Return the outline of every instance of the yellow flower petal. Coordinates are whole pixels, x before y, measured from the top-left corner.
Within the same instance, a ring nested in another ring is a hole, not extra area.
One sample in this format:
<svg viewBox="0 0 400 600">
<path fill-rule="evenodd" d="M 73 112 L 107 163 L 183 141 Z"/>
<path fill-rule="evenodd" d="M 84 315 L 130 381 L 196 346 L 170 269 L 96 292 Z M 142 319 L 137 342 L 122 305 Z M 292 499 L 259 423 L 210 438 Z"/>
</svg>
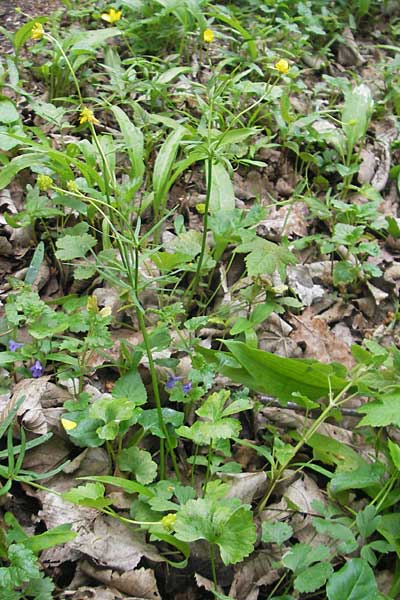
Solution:
<svg viewBox="0 0 400 600">
<path fill-rule="evenodd" d="M 101 317 L 107 317 L 111 316 L 112 312 L 112 310 L 110 306 L 106 306 L 102 308 L 99 313 Z"/>
<path fill-rule="evenodd" d="M 166 515 L 161 519 L 161 522 L 165 529 L 170 530 L 172 530 L 174 526 L 177 517 L 175 513 L 170 513 Z"/>
<path fill-rule="evenodd" d="M 122 15 L 122 11 L 118 11 L 113 8 L 111 8 L 106 12 L 102 14 L 101 15 L 101 19 L 111 24 L 112 24 L 120 20 Z"/>
<path fill-rule="evenodd" d="M 61 423 L 65 430 L 68 431 L 75 429 L 77 427 L 77 423 L 71 420 L 62 418 L 61 421 Z"/>
<path fill-rule="evenodd" d="M 31 32 L 31 39 L 35 40 L 39 40 L 44 36 L 45 32 L 45 31 L 41 23 L 37 22 L 35 22 L 32 27 Z"/>
<path fill-rule="evenodd" d="M 207 29 L 203 31 L 203 41 L 207 43 L 212 43 L 214 40 L 214 33 L 211 29 Z"/>
<path fill-rule="evenodd" d="M 87 107 L 83 107 L 80 114 L 80 124 L 83 124 L 87 122 L 93 124 L 100 124 L 100 122 L 96 119 L 92 110 Z"/>
<path fill-rule="evenodd" d="M 279 71 L 279 72 L 283 74 L 287 74 L 289 72 L 290 68 L 288 61 L 284 59 L 280 59 L 276 64 L 275 62 L 275 69 Z"/>
</svg>

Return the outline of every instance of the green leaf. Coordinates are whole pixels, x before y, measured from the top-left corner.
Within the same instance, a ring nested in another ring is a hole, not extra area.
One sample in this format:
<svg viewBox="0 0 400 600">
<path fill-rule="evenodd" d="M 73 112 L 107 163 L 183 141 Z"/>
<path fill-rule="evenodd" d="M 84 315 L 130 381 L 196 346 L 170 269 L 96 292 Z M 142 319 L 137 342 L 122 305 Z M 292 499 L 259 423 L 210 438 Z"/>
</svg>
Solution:
<svg viewBox="0 0 400 600">
<path fill-rule="evenodd" d="M 370 89 L 366 84 L 362 84 L 345 93 L 345 100 L 342 111 L 342 127 L 347 139 L 349 145 L 352 149 L 356 143 L 366 135 L 373 109 L 374 103 Z"/>
<path fill-rule="evenodd" d="M 121 487 L 125 492 L 132 494 L 141 494 L 151 498 L 154 496 L 154 493 L 148 488 L 144 486 L 139 483 L 125 479 L 120 477 L 110 476 L 91 476 L 89 477 L 81 477 L 78 479 L 85 480 L 89 480 L 93 481 L 112 485 L 117 487 Z"/>
<path fill-rule="evenodd" d="M 144 151 L 144 142 L 143 135 L 140 129 L 134 125 L 124 111 L 119 106 L 112 106 L 111 108 L 118 123 L 124 139 L 124 144 L 132 166 L 132 172 L 131 177 L 138 177 L 138 188 L 142 180 L 145 168 L 143 159 Z"/>
<path fill-rule="evenodd" d="M 18 172 L 26 168 L 31 167 L 34 163 L 38 161 L 38 157 L 37 153 L 28 153 L 30 154 L 25 154 L 12 159 L 8 164 L 2 167 L 0 174 L 0 189 L 4 188 L 8 185 Z"/>
<path fill-rule="evenodd" d="M 291 547 L 289 551 L 281 558 L 284 565 L 296 574 L 301 572 L 312 564 L 316 562 L 328 560 L 330 556 L 330 551 L 326 546 L 318 545 L 314 547 L 304 543 L 298 543 Z"/>
<path fill-rule="evenodd" d="M 41 534 L 33 536 L 27 539 L 24 545 L 29 548 L 32 552 L 37 553 L 43 550 L 54 547 L 59 544 L 63 544 L 75 538 L 77 534 L 76 532 L 71 530 L 71 524 L 62 524 L 47 531 Z"/>
<path fill-rule="evenodd" d="M 368 463 L 360 465 L 357 469 L 350 471 L 336 472 L 329 485 L 332 494 L 337 494 L 343 491 L 353 489 L 364 489 L 374 485 L 381 485 L 385 473 L 385 469 L 382 463 L 376 463 L 368 464 Z"/>
<path fill-rule="evenodd" d="M 358 546 L 355 536 L 349 527 L 339 522 L 318 517 L 313 517 L 312 522 L 317 532 L 322 535 L 326 535 L 335 540 L 345 542 L 345 547 L 343 548 L 348 553 L 355 550 Z"/>
<path fill-rule="evenodd" d="M 294 579 L 294 588 L 301 593 L 311 593 L 321 588 L 332 574 L 333 570 L 332 566 L 328 563 L 317 563 L 307 568 Z"/>
<path fill-rule="evenodd" d="M 214 163 L 212 170 L 212 180 L 211 193 L 209 207 L 209 213 L 217 213 L 223 211 L 235 209 L 235 196 L 232 181 L 226 169 L 222 163 Z"/>
<path fill-rule="evenodd" d="M 245 259 L 248 275 L 251 277 L 267 274 L 272 274 L 277 270 L 283 280 L 284 279 L 287 266 L 291 264 L 297 264 L 298 260 L 290 251 L 279 245 L 257 236 L 254 240 L 242 244 L 236 247 L 235 252 L 244 253 L 248 253 Z"/>
<path fill-rule="evenodd" d="M 271 542 L 276 544 L 281 545 L 290 538 L 293 534 L 293 530 L 291 526 L 286 523 L 282 522 L 277 522 L 273 523 L 268 521 L 262 522 L 262 536 L 261 538 L 264 543 L 268 543 Z"/>
<path fill-rule="evenodd" d="M 44 244 L 41 240 L 36 248 L 34 254 L 32 258 L 25 277 L 25 284 L 31 285 L 34 283 L 39 272 L 40 267 L 43 261 L 44 255 Z"/>
<path fill-rule="evenodd" d="M 118 465 L 121 471 L 127 471 L 131 473 L 136 477 L 137 481 L 143 484 L 149 484 L 156 478 L 157 472 L 157 464 L 153 461 L 150 453 L 144 450 L 135 447 L 131 447 L 122 450 L 118 457 Z"/>
<path fill-rule="evenodd" d="M 187 129 L 179 125 L 175 130 L 171 132 L 164 142 L 159 152 L 155 161 L 153 173 L 154 205 L 155 211 L 157 214 L 166 201 L 166 197 L 169 189 L 169 181 L 171 173 L 171 170 L 175 161 L 179 146 L 182 139 L 187 133 Z"/>
<path fill-rule="evenodd" d="M 126 398 L 130 400 L 135 406 L 139 406 L 145 404 L 147 400 L 147 392 L 137 368 L 133 368 L 125 375 L 124 375 L 117 380 L 113 388 L 112 394 L 114 398 L 124 399 Z"/>
<path fill-rule="evenodd" d="M 360 534 L 365 540 L 372 535 L 379 525 L 381 518 L 377 513 L 376 507 L 372 505 L 367 505 L 362 511 L 358 512 L 356 518 L 356 523 Z"/>
<path fill-rule="evenodd" d="M 97 241 L 92 235 L 85 233 L 78 236 L 72 235 L 65 235 L 64 237 L 57 239 L 56 244 L 58 249 L 55 254 L 59 260 L 66 261 L 84 257 L 88 251 L 96 245 Z"/>
<path fill-rule="evenodd" d="M 112 501 L 104 497 L 105 487 L 100 482 L 90 483 L 71 489 L 61 495 L 66 500 L 72 503 L 83 506 L 100 509 L 110 505 Z"/>
<path fill-rule="evenodd" d="M 14 104 L 11 100 L 4 98 L 0 98 L 0 123 L 4 123 L 8 124 L 19 120 L 19 114 Z"/>
<path fill-rule="evenodd" d="M 348 561 L 339 571 L 334 573 L 330 578 L 326 587 L 328 600 L 377 600 L 378 594 L 377 584 L 372 570 L 369 566 L 367 562 L 359 558 L 353 558 Z"/>
<path fill-rule="evenodd" d="M 282 357 L 265 351 L 255 349 L 241 342 L 228 341 L 224 342 L 231 354 L 244 369 L 248 375 L 245 382 L 241 380 L 240 370 L 235 374 L 236 369 L 231 367 L 229 361 L 229 355 L 221 353 L 215 355 L 222 358 L 220 367 L 223 374 L 249 386 L 256 390 L 276 397 L 284 401 L 291 401 L 293 392 L 299 392 L 312 400 L 317 400 L 328 395 L 331 389 L 334 394 L 345 388 L 346 381 L 333 374 L 333 369 L 328 365 L 311 360 L 295 359 Z"/>
<path fill-rule="evenodd" d="M 357 411 L 367 415 L 360 420 L 358 427 L 369 425 L 372 427 L 384 427 L 390 425 L 394 425 L 400 428 L 400 393 L 398 391 L 394 391 L 382 395 L 376 400 L 362 406 Z"/>
<path fill-rule="evenodd" d="M 191 542 L 201 539 L 206 539 L 209 543 L 218 545 L 224 565 L 237 563 L 250 554 L 253 550 L 256 539 L 256 531 L 249 505 L 242 505 L 238 499 L 227 499 L 222 503 L 218 503 L 207 498 L 201 498 L 196 500 L 190 500 L 178 511 L 175 526 L 175 534 L 178 539 L 187 542 Z"/>
</svg>

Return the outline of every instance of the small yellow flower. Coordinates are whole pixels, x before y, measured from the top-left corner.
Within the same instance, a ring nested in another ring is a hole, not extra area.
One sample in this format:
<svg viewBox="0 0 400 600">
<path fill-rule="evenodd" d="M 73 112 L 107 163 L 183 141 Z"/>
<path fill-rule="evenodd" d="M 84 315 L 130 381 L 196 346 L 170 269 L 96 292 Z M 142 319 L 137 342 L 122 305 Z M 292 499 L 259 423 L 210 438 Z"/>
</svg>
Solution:
<svg viewBox="0 0 400 600">
<path fill-rule="evenodd" d="M 37 22 L 35 22 L 32 27 L 31 32 L 31 39 L 35 40 L 39 40 L 44 36 L 45 32 L 45 31 L 41 23 Z"/>
<path fill-rule="evenodd" d="M 94 124 L 92 125 L 101 123 L 96 119 L 92 110 L 87 107 L 83 107 L 80 114 L 80 124 L 83 124 L 87 122 L 92 124 Z"/>
<path fill-rule="evenodd" d="M 113 8 L 111 8 L 106 12 L 102 14 L 101 13 L 101 18 L 105 21 L 111 24 L 112 24 L 120 20 L 122 15 L 122 11 L 118 11 Z"/>
<path fill-rule="evenodd" d="M 195 208 L 198 214 L 203 215 L 205 214 L 205 210 L 206 206 L 205 203 L 198 203 Z"/>
<path fill-rule="evenodd" d="M 71 180 L 67 181 L 67 189 L 71 192 L 75 193 L 79 193 L 79 188 L 75 180 Z"/>
<path fill-rule="evenodd" d="M 39 188 L 40 191 L 47 191 L 51 188 L 53 184 L 53 180 L 48 176 L 43 174 L 39 174 L 37 180 L 37 184 Z"/>
<path fill-rule="evenodd" d="M 274 65 L 276 70 L 283 74 L 287 74 L 289 72 L 290 68 L 288 61 L 284 59 L 281 59 Z"/>
<path fill-rule="evenodd" d="M 88 296 L 87 300 L 86 309 L 90 312 L 98 313 L 99 311 L 98 307 L 97 298 L 96 296 L 92 295 L 93 296 Z"/>
<path fill-rule="evenodd" d="M 214 33 L 211 29 L 207 29 L 203 31 L 203 41 L 207 43 L 212 43 L 214 40 Z"/>
<path fill-rule="evenodd" d="M 165 529 L 170 530 L 172 530 L 174 526 L 176 519 L 176 514 L 172 513 L 169 513 L 161 519 L 161 522 Z"/>
<path fill-rule="evenodd" d="M 65 430 L 68 431 L 75 429 L 77 427 L 77 423 L 71 420 L 62 418 L 61 421 L 61 423 Z"/>
</svg>

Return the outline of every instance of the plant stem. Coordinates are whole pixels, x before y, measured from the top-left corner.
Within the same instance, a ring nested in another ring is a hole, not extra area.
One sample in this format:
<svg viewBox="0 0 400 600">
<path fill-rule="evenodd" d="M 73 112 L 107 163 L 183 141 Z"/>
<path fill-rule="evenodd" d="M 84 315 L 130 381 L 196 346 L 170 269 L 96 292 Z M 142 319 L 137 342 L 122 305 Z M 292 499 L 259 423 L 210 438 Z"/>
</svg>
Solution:
<svg viewBox="0 0 400 600">
<path fill-rule="evenodd" d="M 212 575 L 215 591 L 217 591 L 218 587 L 216 574 L 215 555 L 215 549 L 214 544 L 210 544 L 210 558 Z"/>
<path fill-rule="evenodd" d="M 139 306 L 139 302 L 137 297 L 139 265 L 139 252 L 137 244 L 134 249 L 135 253 L 135 264 L 134 293 L 137 300 L 135 304 L 136 308 L 136 312 L 146 351 L 151 377 L 154 396 L 158 417 L 160 429 L 164 434 L 168 451 L 171 457 L 175 473 L 180 482 L 180 475 L 173 447 L 172 446 L 168 430 L 163 419 L 162 409 L 157 376 L 146 326 L 143 314 L 143 309 Z M 165 475 L 165 460 L 162 446 L 163 440 L 161 440 L 160 447 L 160 472 Z"/>
<path fill-rule="evenodd" d="M 294 456 L 298 453 L 303 446 L 312 436 L 318 429 L 323 422 L 329 417 L 332 410 L 336 408 L 344 394 L 354 385 L 354 381 L 352 380 L 339 392 L 335 398 L 330 398 L 328 405 L 318 418 L 314 422 L 311 427 L 307 430 L 294 448 L 291 455 L 276 471 L 271 482 L 271 485 L 259 504 L 257 510 L 260 514 L 264 508 L 272 494 L 276 486 L 280 480 L 281 476 Z"/>
<path fill-rule="evenodd" d="M 213 159 L 211 155 L 206 162 L 206 183 L 207 187 L 206 191 L 205 208 L 203 223 L 203 227 L 201 248 L 196 270 L 195 276 L 190 285 L 191 290 L 188 302 L 189 306 L 191 302 L 194 294 L 198 286 L 201 274 L 201 270 L 205 252 L 208 226 L 208 215 L 212 186 L 212 175 Z"/>
</svg>

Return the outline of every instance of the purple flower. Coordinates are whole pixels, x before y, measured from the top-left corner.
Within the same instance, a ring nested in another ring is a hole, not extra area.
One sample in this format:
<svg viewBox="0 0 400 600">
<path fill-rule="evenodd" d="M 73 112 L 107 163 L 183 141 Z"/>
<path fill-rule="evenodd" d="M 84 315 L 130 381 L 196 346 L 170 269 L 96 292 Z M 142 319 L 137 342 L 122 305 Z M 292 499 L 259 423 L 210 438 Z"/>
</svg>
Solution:
<svg viewBox="0 0 400 600">
<path fill-rule="evenodd" d="M 17 351 L 19 348 L 23 347 L 23 344 L 21 343 L 16 342 L 16 341 L 11 339 L 10 341 L 9 339 L 8 346 L 10 351 L 13 352 Z"/>
<path fill-rule="evenodd" d="M 185 394 L 189 393 L 192 388 L 192 382 L 188 381 L 190 382 L 188 382 L 184 384 L 182 389 Z"/>
<path fill-rule="evenodd" d="M 44 368 L 42 364 L 39 360 L 36 360 L 35 362 L 29 369 L 31 372 L 33 378 L 38 378 L 42 376 L 44 372 Z"/>
<path fill-rule="evenodd" d="M 174 388 L 174 387 L 179 380 L 183 378 L 182 377 L 176 376 L 169 376 L 169 377 L 166 383 L 165 388 L 169 390 Z"/>
</svg>

